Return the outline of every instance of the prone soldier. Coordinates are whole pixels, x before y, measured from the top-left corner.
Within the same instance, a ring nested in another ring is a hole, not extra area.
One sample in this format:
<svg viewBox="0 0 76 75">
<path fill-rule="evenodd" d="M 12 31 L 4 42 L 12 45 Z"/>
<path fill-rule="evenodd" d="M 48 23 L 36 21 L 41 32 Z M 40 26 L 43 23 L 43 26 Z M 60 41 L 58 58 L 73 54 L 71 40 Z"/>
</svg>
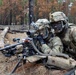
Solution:
<svg viewBox="0 0 76 75">
<path fill-rule="evenodd" d="M 39 36 L 39 39 L 41 43 L 41 51 L 45 54 L 49 54 L 50 55 L 52 52 L 57 53 L 62 53 L 63 51 L 63 45 L 61 40 L 58 36 L 54 36 L 53 34 L 53 37 L 50 33 L 52 32 L 51 29 L 49 31 L 49 21 L 46 19 L 40 19 L 36 21 L 34 27 L 35 25 L 35 27 L 37 31 L 38 33 L 39 31 L 39 33 L 43 38 L 43 42 Z M 70 58 L 65 58 L 62 56 L 63 57 L 57 56 L 53 56 L 55 55 L 52 56 L 48 56 L 47 62 L 46 63 L 47 65 L 51 65 L 59 67 L 65 69 L 70 69 L 75 67 L 76 63 L 76 61 L 73 59 L 69 57 Z M 49 41 L 46 41 L 49 36 L 50 36 L 51 37 L 47 40 Z M 45 35 L 49 35 L 47 36 Z M 48 30 L 47 31 L 47 29 L 48 29 Z M 46 34 L 46 33 L 47 33 L 48 34 Z M 40 46 L 39 45 L 39 47 L 40 47 Z"/>
</svg>

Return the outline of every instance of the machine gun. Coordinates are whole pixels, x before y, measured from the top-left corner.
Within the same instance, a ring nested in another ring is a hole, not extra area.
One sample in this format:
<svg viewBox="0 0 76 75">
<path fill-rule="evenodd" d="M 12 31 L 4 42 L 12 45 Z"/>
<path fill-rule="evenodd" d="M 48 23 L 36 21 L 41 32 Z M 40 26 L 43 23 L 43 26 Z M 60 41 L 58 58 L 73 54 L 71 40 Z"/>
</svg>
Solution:
<svg viewBox="0 0 76 75">
<path fill-rule="evenodd" d="M 15 54 L 16 54 L 17 47 L 24 44 L 23 42 L 21 43 L 19 43 L 11 45 L 5 46 L 4 48 L 0 48 L 0 50 L 5 56 L 9 57 Z"/>
<path fill-rule="evenodd" d="M 27 49 L 25 48 L 29 46 L 29 41 L 33 39 L 31 38 L 27 38 L 23 39 L 23 41 L 21 43 L 19 38 L 14 38 L 13 41 L 18 43 L 10 45 L 5 45 L 5 47 L 4 48 L 0 48 L 0 50 L 5 56 L 9 57 L 13 55 L 21 53 L 25 50 L 26 51 L 25 49 Z"/>
<path fill-rule="evenodd" d="M 8 45 L 3 48 L 0 48 L 0 50 L 6 57 L 10 57 L 16 55 L 19 60 L 15 67 L 9 75 L 10 75 L 15 72 L 21 62 L 22 61 L 26 62 L 26 57 L 33 55 L 34 55 L 34 51 L 31 47 L 29 43 L 30 40 L 32 40 L 32 38 L 26 38 L 21 42 L 20 43 L 19 38 L 14 38 L 13 41 L 17 41 L 17 43 L 12 45 Z M 28 47 L 28 48 L 27 49 L 27 47 Z M 30 51 L 30 49 L 31 49 L 31 50 Z"/>
</svg>

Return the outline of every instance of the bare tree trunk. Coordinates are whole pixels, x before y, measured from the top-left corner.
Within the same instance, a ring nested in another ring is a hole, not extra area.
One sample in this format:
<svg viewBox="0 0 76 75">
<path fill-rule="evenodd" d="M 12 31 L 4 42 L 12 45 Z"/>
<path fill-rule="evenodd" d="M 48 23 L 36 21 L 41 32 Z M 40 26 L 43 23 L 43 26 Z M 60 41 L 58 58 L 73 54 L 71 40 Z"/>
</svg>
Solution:
<svg viewBox="0 0 76 75">
<path fill-rule="evenodd" d="M 0 73 L 4 73 L 2 72 L 6 71 L 6 65 L 7 57 L 5 57 L 0 51 Z M 9 29 L 9 27 L 6 27 L 2 32 L 0 35 L 0 46 L 1 48 L 4 47 L 4 40 L 5 36 L 7 33 Z M 0 74 L 3 75 L 5 74 Z"/>
<path fill-rule="evenodd" d="M 0 46 L 1 48 L 4 47 L 4 40 L 5 36 L 7 33 L 9 29 L 9 27 L 6 27 L 2 32 L 0 35 Z"/>
</svg>

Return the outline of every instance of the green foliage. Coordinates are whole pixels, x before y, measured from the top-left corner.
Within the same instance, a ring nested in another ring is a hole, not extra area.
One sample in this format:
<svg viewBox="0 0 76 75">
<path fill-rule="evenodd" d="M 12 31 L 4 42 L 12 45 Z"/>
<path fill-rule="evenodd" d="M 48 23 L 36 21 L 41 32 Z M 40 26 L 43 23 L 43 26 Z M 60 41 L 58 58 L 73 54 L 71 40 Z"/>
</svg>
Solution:
<svg viewBox="0 0 76 75">
<path fill-rule="evenodd" d="M 24 4 L 27 3 L 28 0 L 22 0 L 22 6 L 26 5 Z"/>
<path fill-rule="evenodd" d="M 70 2 L 74 2 L 76 0 L 70 0 Z"/>
<path fill-rule="evenodd" d="M 2 0 L 0 0 L 0 7 L 2 4 Z"/>
</svg>

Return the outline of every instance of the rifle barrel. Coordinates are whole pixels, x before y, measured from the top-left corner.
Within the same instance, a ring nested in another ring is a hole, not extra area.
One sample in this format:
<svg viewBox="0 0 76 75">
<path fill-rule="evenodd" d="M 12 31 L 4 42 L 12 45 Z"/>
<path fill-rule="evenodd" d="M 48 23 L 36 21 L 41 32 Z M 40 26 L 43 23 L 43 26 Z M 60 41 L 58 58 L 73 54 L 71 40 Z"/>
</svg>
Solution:
<svg viewBox="0 0 76 75">
<path fill-rule="evenodd" d="M 3 48 L 0 48 L 0 52 L 1 51 L 14 47 L 18 45 L 23 44 L 23 42 L 19 43 L 18 43 L 11 45 L 7 46 Z"/>
</svg>

